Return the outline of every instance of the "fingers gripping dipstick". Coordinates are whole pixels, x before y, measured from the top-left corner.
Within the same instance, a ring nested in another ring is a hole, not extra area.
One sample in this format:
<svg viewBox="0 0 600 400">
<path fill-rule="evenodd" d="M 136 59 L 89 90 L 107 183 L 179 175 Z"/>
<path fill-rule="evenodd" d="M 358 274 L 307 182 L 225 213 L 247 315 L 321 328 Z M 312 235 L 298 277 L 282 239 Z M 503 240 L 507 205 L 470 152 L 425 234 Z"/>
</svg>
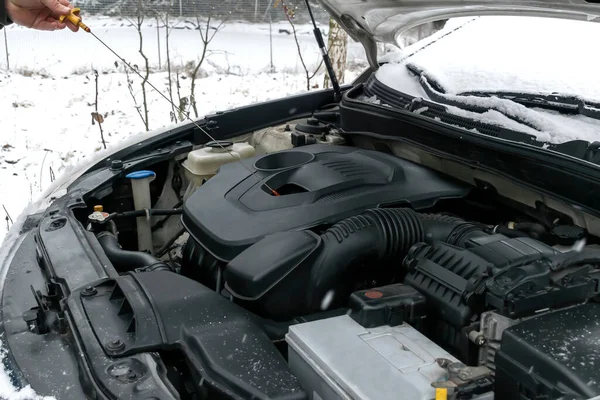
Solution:
<svg viewBox="0 0 600 400">
<path fill-rule="evenodd" d="M 61 23 L 65 21 L 65 19 L 72 23 L 74 25 L 79 27 L 88 33 L 91 32 L 90 28 L 82 22 L 82 18 L 79 16 L 80 10 L 80 8 L 73 8 L 70 13 L 71 14 L 60 16 L 59 20 Z"/>
</svg>

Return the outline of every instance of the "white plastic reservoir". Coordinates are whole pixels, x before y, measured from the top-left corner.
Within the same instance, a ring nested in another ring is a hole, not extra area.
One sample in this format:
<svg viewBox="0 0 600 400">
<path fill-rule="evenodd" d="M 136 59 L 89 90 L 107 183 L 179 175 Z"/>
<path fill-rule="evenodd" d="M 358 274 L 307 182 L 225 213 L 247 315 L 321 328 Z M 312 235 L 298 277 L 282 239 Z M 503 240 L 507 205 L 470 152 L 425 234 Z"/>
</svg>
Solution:
<svg viewBox="0 0 600 400">
<path fill-rule="evenodd" d="M 188 195 L 202 185 L 203 181 L 209 179 L 215 175 L 220 167 L 225 164 L 238 161 L 255 156 L 256 152 L 254 147 L 247 143 L 235 143 L 223 141 L 217 142 L 209 142 L 204 147 L 189 153 L 187 158 L 183 165 L 187 179 L 192 183 L 193 188 L 188 189 Z"/>
</svg>

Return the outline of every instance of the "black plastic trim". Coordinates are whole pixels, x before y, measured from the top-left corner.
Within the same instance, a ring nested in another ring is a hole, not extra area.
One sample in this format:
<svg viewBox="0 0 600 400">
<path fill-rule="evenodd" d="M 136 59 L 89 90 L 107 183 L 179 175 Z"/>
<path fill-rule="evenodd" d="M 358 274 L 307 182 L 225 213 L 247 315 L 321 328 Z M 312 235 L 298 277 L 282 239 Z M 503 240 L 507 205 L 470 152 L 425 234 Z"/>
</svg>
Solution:
<svg viewBox="0 0 600 400">
<path fill-rule="evenodd" d="M 345 137 L 363 136 L 381 140 L 401 141 L 422 149 L 430 154 L 502 176 L 518 184 L 532 189 L 568 204 L 573 204 L 591 215 L 600 216 L 600 199 L 597 195 L 597 189 L 600 184 L 600 168 L 590 163 L 562 154 L 533 146 L 474 133 L 438 122 L 427 117 L 404 110 L 370 104 L 356 99 L 363 93 L 363 88 L 358 86 L 345 94 L 340 106 L 341 126 Z"/>
</svg>

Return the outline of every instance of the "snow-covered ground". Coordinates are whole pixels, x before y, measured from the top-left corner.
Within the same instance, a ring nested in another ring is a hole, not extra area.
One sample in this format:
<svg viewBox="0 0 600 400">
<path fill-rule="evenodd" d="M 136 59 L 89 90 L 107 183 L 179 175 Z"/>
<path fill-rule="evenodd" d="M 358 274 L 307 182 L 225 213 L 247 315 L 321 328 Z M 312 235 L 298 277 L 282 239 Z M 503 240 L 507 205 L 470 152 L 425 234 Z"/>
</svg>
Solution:
<svg viewBox="0 0 600 400">
<path fill-rule="evenodd" d="M 13 219 L 68 166 L 90 157 L 102 150 L 98 125 L 92 125 L 95 97 L 94 69 L 99 71 L 98 109 L 105 117 L 103 127 L 108 147 L 145 130 L 133 102 L 122 65 L 115 66 L 116 57 L 90 35 L 83 32 L 73 33 L 67 30 L 53 33 L 39 32 L 12 26 L 7 31 L 10 71 L 6 72 L 6 57 L 4 46 L 0 47 L 0 203 Z M 272 24 L 272 55 L 275 72 L 271 72 L 270 25 L 252 25 L 232 22 L 224 25 L 209 46 L 208 62 L 203 65 L 202 78 L 197 80 L 196 97 L 199 116 L 234 107 L 286 96 L 306 90 L 306 82 L 293 37 L 287 22 Z M 180 93 L 183 98 L 190 95 L 190 63 L 198 60 L 202 47 L 199 32 L 193 29 L 191 22 L 171 21 L 175 27 L 171 32 L 170 49 L 172 70 L 180 73 Z M 96 17 L 85 20 L 95 34 L 132 64 L 143 65 L 138 51 L 137 32 L 127 21 Z M 148 20 L 144 25 L 145 50 L 153 70 L 149 80 L 166 94 L 168 89 L 168 74 L 164 72 L 166 60 L 164 28 L 159 29 L 162 66 L 159 68 L 156 20 Z M 155 91 L 148 87 L 148 101 L 150 112 L 150 130 L 170 125 L 171 106 Z M 311 71 L 318 65 L 319 53 L 309 25 L 297 26 L 300 45 L 305 61 Z M 351 43 L 349 47 L 349 67 L 345 81 L 350 81 L 367 66 L 360 44 Z M 0 207 L 0 242 L 10 223 L 5 221 L 5 210 Z M 131 74 L 137 101 L 141 101 L 138 76 Z M 311 82 L 311 86 L 323 84 L 323 74 L 319 73 Z M 173 97 L 177 103 L 176 87 L 173 81 Z"/>
</svg>

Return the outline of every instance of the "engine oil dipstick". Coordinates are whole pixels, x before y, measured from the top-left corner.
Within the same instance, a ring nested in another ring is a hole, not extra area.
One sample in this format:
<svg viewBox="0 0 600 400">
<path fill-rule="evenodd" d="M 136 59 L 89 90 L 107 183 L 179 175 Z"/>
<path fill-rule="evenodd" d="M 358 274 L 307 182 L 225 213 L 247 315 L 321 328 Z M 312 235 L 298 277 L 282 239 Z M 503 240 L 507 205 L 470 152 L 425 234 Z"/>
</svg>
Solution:
<svg viewBox="0 0 600 400">
<path fill-rule="evenodd" d="M 86 25 L 82 22 L 82 19 L 79 14 L 80 12 L 80 8 L 73 8 L 70 13 L 71 14 L 60 16 L 59 20 L 61 23 L 65 21 L 65 19 L 72 23 L 74 25 L 81 28 L 82 29 L 86 32 L 91 33 L 91 29 Z"/>
</svg>

